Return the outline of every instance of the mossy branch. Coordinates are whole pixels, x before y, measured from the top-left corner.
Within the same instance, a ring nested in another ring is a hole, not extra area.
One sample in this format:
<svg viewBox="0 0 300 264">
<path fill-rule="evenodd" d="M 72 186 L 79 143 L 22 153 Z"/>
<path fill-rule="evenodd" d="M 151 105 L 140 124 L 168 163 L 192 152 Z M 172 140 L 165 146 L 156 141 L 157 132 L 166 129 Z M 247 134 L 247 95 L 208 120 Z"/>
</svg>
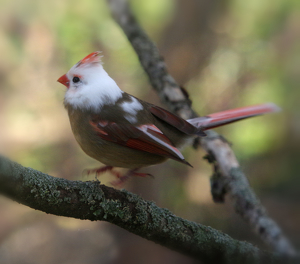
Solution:
<svg viewBox="0 0 300 264">
<path fill-rule="evenodd" d="M 0 193 L 18 202 L 40 211 L 50 214 L 81 219 L 98 220 L 106 221 L 119 226 L 137 235 L 207 263 L 280 263 L 281 259 L 276 255 L 265 252 L 246 242 L 238 241 L 225 234 L 210 227 L 188 221 L 176 216 L 166 209 L 160 208 L 152 202 L 144 200 L 140 197 L 125 190 L 119 190 L 103 185 L 98 181 L 72 181 L 60 178 L 56 178 L 33 169 L 24 167 L 0 155 Z"/>
</svg>

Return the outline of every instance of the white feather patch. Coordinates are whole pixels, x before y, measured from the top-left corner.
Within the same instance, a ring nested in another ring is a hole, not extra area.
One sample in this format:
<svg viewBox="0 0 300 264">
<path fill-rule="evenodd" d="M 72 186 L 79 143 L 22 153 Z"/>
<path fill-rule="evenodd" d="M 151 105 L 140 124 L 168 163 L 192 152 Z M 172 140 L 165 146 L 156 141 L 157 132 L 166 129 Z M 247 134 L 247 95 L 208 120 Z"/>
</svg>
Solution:
<svg viewBox="0 0 300 264">
<path fill-rule="evenodd" d="M 136 99 L 137 98 L 131 97 L 131 101 L 127 102 L 123 102 L 121 105 L 122 109 L 127 113 L 123 116 L 131 123 L 133 123 L 137 122 L 137 118 L 136 116 L 138 111 L 143 109 L 143 108 L 142 104 Z"/>
<path fill-rule="evenodd" d="M 97 64 L 89 65 L 79 67 L 73 66 L 67 74 L 67 76 L 70 81 L 70 86 L 67 90 L 65 96 L 65 102 L 72 105 L 75 108 L 87 109 L 91 109 L 96 111 L 101 109 L 103 105 L 108 104 L 113 104 L 121 97 L 123 92 L 118 86 L 114 80 L 109 76 L 100 63 Z M 80 83 L 73 83 L 72 80 L 74 76 L 80 76 Z"/>
</svg>

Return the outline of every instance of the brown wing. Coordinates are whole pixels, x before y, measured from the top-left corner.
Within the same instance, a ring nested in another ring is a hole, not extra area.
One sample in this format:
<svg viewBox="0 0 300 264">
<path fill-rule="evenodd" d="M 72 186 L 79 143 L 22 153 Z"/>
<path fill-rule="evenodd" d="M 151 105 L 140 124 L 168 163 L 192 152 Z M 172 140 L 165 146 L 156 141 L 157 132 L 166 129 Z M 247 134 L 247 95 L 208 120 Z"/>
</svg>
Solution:
<svg viewBox="0 0 300 264">
<path fill-rule="evenodd" d="M 185 120 L 166 110 L 157 106 L 153 106 L 148 110 L 156 117 L 162 120 L 176 128 L 182 132 L 188 135 L 194 135 L 205 136 L 206 134 L 200 129 L 194 126 Z"/>
<path fill-rule="evenodd" d="M 137 127 L 133 125 L 127 124 L 118 124 L 114 122 L 110 122 L 101 120 L 102 121 L 96 120 L 98 121 L 90 121 L 90 123 L 93 128 L 102 139 L 116 143 L 120 145 L 158 155 L 165 156 L 191 166 L 184 158 L 180 151 L 174 146 L 171 142 L 155 125 L 151 124 L 145 124 Z"/>
</svg>

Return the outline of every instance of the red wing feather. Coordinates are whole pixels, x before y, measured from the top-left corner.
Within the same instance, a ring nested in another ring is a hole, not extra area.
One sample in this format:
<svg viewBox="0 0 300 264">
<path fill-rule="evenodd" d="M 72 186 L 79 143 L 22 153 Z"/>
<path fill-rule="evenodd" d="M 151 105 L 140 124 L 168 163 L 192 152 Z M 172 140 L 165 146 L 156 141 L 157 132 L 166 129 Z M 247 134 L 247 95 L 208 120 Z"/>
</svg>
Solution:
<svg viewBox="0 0 300 264">
<path fill-rule="evenodd" d="M 126 146 L 134 149 L 141 150 L 151 153 L 152 153 L 164 156 L 169 156 L 170 154 L 166 151 L 156 146 L 145 142 L 138 139 L 130 139 L 126 142 Z"/>
<path fill-rule="evenodd" d="M 95 121 L 91 121 L 90 123 L 99 136 L 103 139 L 109 141 L 131 148 L 142 151 L 168 157 L 186 164 L 191 166 L 184 158 L 180 151 L 174 146 L 173 146 L 171 142 L 155 125 L 151 124 L 146 124 L 136 127 L 132 125 L 126 124 L 119 125 L 114 122 Z"/>
</svg>

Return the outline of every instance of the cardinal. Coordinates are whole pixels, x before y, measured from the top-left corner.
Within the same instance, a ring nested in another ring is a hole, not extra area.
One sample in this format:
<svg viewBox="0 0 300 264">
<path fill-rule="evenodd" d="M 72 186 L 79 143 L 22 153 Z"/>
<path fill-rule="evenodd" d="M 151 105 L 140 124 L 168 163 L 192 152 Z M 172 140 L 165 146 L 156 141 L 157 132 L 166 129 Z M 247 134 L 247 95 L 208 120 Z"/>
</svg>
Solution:
<svg viewBox="0 0 300 264">
<path fill-rule="evenodd" d="M 172 159 L 187 165 L 191 166 L 185 159 L 180 150 L 198 136 L 205 136 L 205 130 L 217 127 L 250 117 L 278 111 L 279 109 L 275 104 L 267 103 L 229 110 L 191 119 L 185 120 L 162 108 L 137 98 L 121 90 L 116 83 L 103 68 L 100 52 L 96 51 L 90 54 L 78 62 L 65 74 L 57 80 L 67 87 L 64 99 L 64 105 L 68 113 L 72 130 L 79 145 L 86 154 L 104 164 L 104 167 L 88 171 L 98 175 L 106 171 L 111 171 L 118 179 L 118 183 L 122 183 L 131 176 L 146 176 L 150 174 L 137 172 L 139 168 L 161 163 L 168 159 Z M 128 172 L 123 175 L 113 169 L 114 167 L 129 168 Z"/>
</svg>

